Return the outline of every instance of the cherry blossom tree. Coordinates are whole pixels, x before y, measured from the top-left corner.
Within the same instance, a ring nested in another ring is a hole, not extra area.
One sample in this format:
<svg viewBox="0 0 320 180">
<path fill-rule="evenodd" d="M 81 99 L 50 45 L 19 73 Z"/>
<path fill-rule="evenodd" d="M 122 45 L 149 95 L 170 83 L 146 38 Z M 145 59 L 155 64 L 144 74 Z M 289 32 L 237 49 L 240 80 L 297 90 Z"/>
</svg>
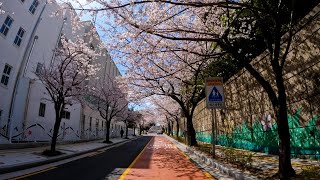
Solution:
<svg viewBox="0 0 320 180">
<path fill-rule="evenodd" d="M 196 56 L 186 56 L 182 57 L 177 54 L 166 61 L 162 59 L 156 59 L 160 61 L 151 60 L 147 63 L 142 61 L 138 61 L 134 63 L 126 65 L 128 69 L 127 74 L 123 77 L 128 83 L 130 88 L 134 93 L 132 94 L 134 98 L 141 99 L 156 95 L 158 96 L 168 97 L 175 101 L 179 105 L 187 120 L 187 143 L 190 145 L 194 145 L 197 143 L 195 137 L 195 131 L 193 125 L 192 119 L 194 111 L 197 105 L 204 97 L 204 87 L 202 82 L 204 78 L 202 70 L 207 66 L 206 61 L 198 60 Z"/>
<path fill-rule="evenodd" d="M 119 87 L 119 83 L 117 83 L 115 79 L 109 76 L 108 75 L 105 79 L 101 80 L 97 80 L 95 87 L 90 91 L 87 100 L 90 107 L 99 111 L 101 117 L 106 120 L 106 137 L 104 142 L 107 143 L 112 143 L 110 140 L 110 128 L 111 122 L 115 119 L 120 119 L 122 118 L 122 114 L 125 113 L 127 108 L 128 108 L 128 104 L 126 92 Z"/>
<path fill-rule="evenodd" d="M 167 39 L 162 35 L 152 33 L 149 24 L 158 24 L 157 28 L 173 28 L 173 29 L 162 33 L 168 33 L 172 35 L 180 35 L 181 28 L 200 28 L 201 32 L 204 32 L 215 27 L 220 33 L 221 29 L 214 26 L 206 27 L 204 30 L 200 25 L 203 21 L 195 15 L 193 19 L 189 18 L 192 14 L 202 12 L 203 9 L 199 10 L 190 8 L 182 8 L 173 4 L 167 7 L 155 2 L 153 3 L 132 3 L 138 6 L 131 7 L 127 3 L 125 9 L 119 8 L 112 8 L 123 3 L 120 1 L 114 4 L 104 1 L 95 2 L 101 5 L 96 6 L 108 7 L 114 15 L 113 22 L 103 21 L 109 25 L 107 30 L 105 25 L 100 27 L 110 39 L 108 44 L 108 48 L 114 57 L 120 59 L 120 63 L 126 68 L 126 75 L 122 78 L 129 85 L 129 89 L 134 93 L 128 93 L 131 99 L 142 99 L 153 95 L 168 96 L 177 102 L 187 119 L 187 143 L 192 146 L 197 144 L 192 120 L 194 109 L 204 96 L 204 92 L 203 81 L 205 77 L 202 71 L 213 61 L 215 56 L 219 56 L 221 52 L 216 52 L 217 46 L 213 43 L 209 42 L 185 41 L 176 41 L 173 39 Z M 202 38 L 206 33 L 202 35 L 195 33 L 182 32 L 184 37 Z M 95 7 L 90 7 L 91 12 L 97 13 L 107 9 L 103 8 L 92 9 Z M 212 15 L 211 18 L 218 20 L 219 15 Z M 174 13 L 185 14 L 181 16 L 177 15 L 172 20 Z M 164 16 L 158 19 L 157 13 L 161 14 Z M 127 11 L 132 11 L 131 15 L 127 14 Z M 157 30 L 153 26 L 152 31 Z M 141 15 L 140 10 L 144 10 Z M 175 31 L 174 28 L 180 28 Z M 150 14 L 154 14 L 152 18 Z M 181 27 L 179 23 L 183 24 Z M 165 13 L 168 12 L 169 16 Z M 79 8 L 84 10 L 85 8 Z M 137 23 L 140 23 L 137 27 Z"/>
<path fill-rule="evenodd" d="M 179 104 L 168 97 L 162 98 L 161 99 L 163 100 L 159 101 L 160 97 L 154 97 L 151 99 L 151 103 L 155 105 L 157 110 L 160 114 L 164 114 L 168 128 L 168 133 L 173 135 L 173 121 L 175 122 L 176 126 L 176 136 L 179 137 L 179 129 L 180 131 L 179 123 L 181 112 L 180 114 Z"/>
<path fill-rule="evenodd" d="M 199 9 L 179 6 L 175 4 L 170 4 L 166 7 L 164 3 L 142 1 L 137 3 L 133 1 L 132 4 L 118 1 L 109 2 L 105 1 L 95 1 L 98 5 L 94 7 L 90 7 L 91 12 L 96 12 L 99 18 L 99 12 L 106 12 L 110 15 L 114 16 L 112 23 L 102 20 L 105 26 L 100 27 L 110 39 L 108 44 L 108 48 L 111 52 L 113 56 L 120 59 L 120 63 L 126 68 L 126 74 L 123 78 L 128 83 L 133 96 L 137 99 L 142 99 L 153 95 L 168 96 L 177 102 L 187 119 L 187 144 L 192 145 L 197 144 L 192 119 L 194 109 L 204 96 L 204 89 L 203 85 L 204 75 L 202 71 L 221 53 L 216 51 L 217 46 L 211 42 L 200 42 L 202 38 L 209 35 L 213 37 L 218 37 L 216 33 L 206 33 L 214 28 L 219 34 L 223 28 L 218 28 L 207 23 L 205 27 L 199 25 L 203 23 L 203 19 L 193 14 L 206 12 L 207 7 Z M 210 15 L 213 21 L 219 22 L 220 13 L 223 13 L 218 7 L 213 10 L 219 15 Z M 183 31 L 183 29 L 192 29 L 195 28 L 204 34 L 193 32 Z M 176 41 L 175 38 L 165 38 L 169 36 L 175 37 L 176 35 L 184 37 L 180 41 Z M 188 41 L 191 37 L 199 39 L 199 41 Z M 160 13 L 163 17 L 157 17 Z M 79 9 L 86 10 L 86 8 L 80 8 Z M 165 32 L 160 32 L 162 28 Z"/>
<path fill-rule="evenodd" d="M 113 16 L 111 24 L 110 18 L 106 18 L 102 24 L 112 27 L 105 32 L 110 33 L 111 43 L 109 48 L 115 50 L 115 55 L 122 56 L 132 64 L 137 64 L 145 66 L 134 66 L 140 76 L 133 80 L 134 84 L 145 88 L 152 81 L 165 86 L 158 87 L 167 95 L 181 102 L 181 96 L 176 96 L 176 91 L 170 96 L 167 87 L 173 87 L 180 90 L 191 85 L 182 85 L 178 87 L 171 81 L 167 80 L 173 76 L 178 79 L 176 73 L 182 71 L 174 66 L 167 67 L 162 71 L 168 71 L 164 74 L 154 70 L 150 71 L 146 70 L 151 64 L 159 69 L 163 69 L 162 65 L 169 61 L 178 62 L 176 58 L 172 58 L 174 54 L 195 55 L 201 57 L 201 61 L 211 60 L 218 55 L 230 55 L 231 64 L 238 66 L 238 69 L 245 68 L 260 84 L 267 93 L 273 107 L 278 127 L 279 141 L 279 170 L 281 179 L 287 179 L 295 174 L 291 165 L 290 154 L 290 137 L 287 116 L 287 100 L 285 86 L 283 78 L 284 68 L 290 49 L 293 35 L 296 31 L 294 27 L 297 20 L 306 13 L 299 10 L 315 3 L 298 0 L 290 0 L 284 1 L 274 0 L 270 1 L 256 0 L 237 1 L 233 0 L 228 1 L 212 0 L 191 1 L 187 0 L 176 1 L 164 0 L 151 1 L 119 0 L 110 1 L 102 0 L 94 0 L 98 5 L 92 8 L 78 8 L 82 10 L 88 10 L 94 12 L 101 12 L 101 16 Z M 250 63 L 254 58 L 265 50 L 272 69 L 272 78 L 265 77 L 254 67 Z M 185 109 L 191 109 L 195 103 L 193 99 L 190 107 L 190 101 L 187 108 L 181 106 L 182 111 L 186 113 Z M 193 122 L 188 119 L 188 133 Z M 193 78 L 186 78 L 179 82 L 183 82 Z M 203 48 L 205 44 L 212 48 Z M 158 90 L 152 94 L 160 94 Z M 192 110 L 186 116 L 192 115 Z M 190 145 L 196 142 L 192 139 Z M 190 84 L 195 87 L 198 84 Z M 144 79 L 149 81 L 143 83 Z M 154 76 L 150 77 L 151 72 Z M 129 68 L 131 72 L 135 71 Z"/>
<path fill-rule="evenodd" d="M 158 119 L 156 112 L 153 107 L 147 107 L 145 108 L 138 111 L 138 112 L 140 115 L 137 120 L 138 121 L 139 129 L 139 135 L 141 135 L 145 129 L 151 125 L 152 124 L 156 124 Z"/>
<path fill-rule="evenodd" d="M 132 135 L 136 136 L 135 132 L 137 128 L 138 130 L 138 134 L 141 135 L 142 133 L 143 128 L 144 124 L 145 119 L 144 121 L 143 116 L 140 109 L 139 111 L 136 111 L 137 115 L 136 113 L 136 118 L 132 123 L 133 128 L 134 132 L 134 134 Z"/>
<path fill-rule="evenodd" d="M 75 42 L 67 41 L 62 36 L 61 42 L 61 46 L 55 49 L 55 57 L 49 65 L 42 68 L 40 73 L 37 73 L 38 79 L 42 82 L 46 89 L 51 101 L 54 103 L 55 116 L 55 120 L 51 144 L 51 149 L 46 153 L 53 155 L 58 153 L 56 150 L 56 143 L 58 134 L 60 127 L 61 122 L 66 105 L 71 105 L 80 98 L 84 91 L 88 88 L 84 82 L 89 78 L 94 75 L 98 68 L 92 63 L 95 59 L 95 52 L 90 49 L 84 41 L 80 39 Z"/>
<path fill-rule="evenodd" d="M 133 111 L 135 110 L 128 108 L 130 109 L 126 109 L 120 116 L 121 116 L 120 118 L 122 122 L 124 122 L 126 130 L 125 128 L 125 138 L 128 138 L 128 132 L 129 126 L 130 126 L 134 128 L 133 131 L 135 131 L 135 125 L 138 120 L 140 114 L 136 111 Z"/>
<path fill-rule="evenodd" d="M 130 117 L 128 120 L 128 127 L 134 128 L 133 129 L 133 136 L 136 136 L 136 132 L 135 132 L 137 127 L 139 127 L 139 125 L 142 121 L 142 114 L 139 112 L 141 111 L 130 109 L 131 111 L 129 112 L 133 114 L 131 119 Z"/>
<path fill-rule="evenodd" d="M 143 117 L 143 114 L 141 110 L 137 111 L 137 118 L 134 124 L 134 134 L 135 132 L 135 128 L 138 127 L 139 131 L 139 135 L 142 135 L 143 125 L 144 127 L 144 121 L 145 121 Z"/>
<path fill-rule="evenodd" d="M 3 7 L 2 6 L 3 2 L 0 2 L 0 15 L 5 13 L 6 12 L 2 9 Z"/>
</svg>

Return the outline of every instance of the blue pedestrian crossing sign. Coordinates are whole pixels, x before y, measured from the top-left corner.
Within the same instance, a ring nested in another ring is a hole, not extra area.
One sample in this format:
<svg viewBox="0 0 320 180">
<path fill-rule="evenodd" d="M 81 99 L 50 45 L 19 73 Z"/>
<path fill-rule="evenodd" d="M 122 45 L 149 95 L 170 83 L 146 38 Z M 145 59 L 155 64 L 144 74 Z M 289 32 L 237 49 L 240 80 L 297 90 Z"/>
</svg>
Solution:
<svg viewBox="0 0 320 180">
<path fill-rule="evenodd" d="M 222 78 L 218 77 L 214 77 L 206 79 L 206 96 L 207 108 L 210 109 L 218 109 L 223 108 L 225 107 L 224 98 L 223 83 Z"/>
<path fill-rule="evenodd" d="M 222 96 L 219 92 L 215 86 L 213 86 L 213 87 L 210 94 L 209 95 L 209 101 L 213 101 L 211 102 L 218 101 L 222 101 Z"/>
</svg>

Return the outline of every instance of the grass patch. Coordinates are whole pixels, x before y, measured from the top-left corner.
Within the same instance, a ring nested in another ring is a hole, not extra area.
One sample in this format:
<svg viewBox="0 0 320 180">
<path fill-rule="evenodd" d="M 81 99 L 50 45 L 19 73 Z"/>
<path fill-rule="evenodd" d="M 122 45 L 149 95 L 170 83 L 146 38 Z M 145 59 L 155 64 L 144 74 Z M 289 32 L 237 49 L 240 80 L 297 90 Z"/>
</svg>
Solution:
<svg viewBox="0 0 320 180">
<path fill-rule="evenodd" d="M 216 160 L 222 163 L 241 170 L 252 175 L 257 177 L 258 179 L 267 180 L 279 179 L 278 166 L 278 160 L 277 156 L 254 152 L 252 151 L 221 146 L 216 146 Z M 292 162 L 293 169 L 296 169 L 296 176 L 292 180 L 320 180 L 320 163 L 315 162 L 311 163 L 307 160 L 302 162 L 303 161 L 297 160 Z M 202 143 L 198 141 L 198 145 L 194 146 L 195 149 L 204 153 L 209 157 L 213 156 L 212 155 L 212 145 L 210 144 Z M 180 142 L 186 144 L 184 137 L 169 136 Z M 269 167 L 270 168 L 265 168 L 263 164 Z"/>
<path fill-rule="evenodd" d="M 170 135 L 166 133 L 165 134 L 174 139 L 181 143 L 187 144 L 186 143 L 186 141 L 184 137 L 180 137 L 179 135 L 179 137 Z"/>
<path fill-rule="evenodd" d="M 304 166 L 303 168 L 302 166 L 302 171 L 298 174 L 297 175 L 297 176 L 292 179 L 297 180 L 319 180 L 320 178 L 320 166 Z"/>
</svg>

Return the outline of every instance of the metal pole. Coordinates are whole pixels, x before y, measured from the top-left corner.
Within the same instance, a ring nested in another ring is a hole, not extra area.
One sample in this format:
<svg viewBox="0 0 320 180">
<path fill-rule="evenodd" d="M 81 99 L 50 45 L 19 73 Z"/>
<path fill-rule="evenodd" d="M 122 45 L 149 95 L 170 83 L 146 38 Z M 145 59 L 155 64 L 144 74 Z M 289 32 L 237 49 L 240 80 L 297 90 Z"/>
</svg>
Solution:
<svg viewBox="0 0 320 180">
<path fill-rule="evenodd" d="M 38 38 L 37 34 L 34 38 L 31 48 L 31 49 L 28 55 L 26 63 L 24 70 L 23 77 L 26 75 L 27 70 L 29 63 L 30 58 L 32 53 L 33 53 L 33 51 L 35 44 L 38 39 Z"/>
<path fill-rule="evenodd" d="M 216 113 L 215 109 L 211 109 L 212 123 L 212 157 L 215 158 L 215 111 Z"/>
<path fill-rule="evenodd" d="M 215 143 L 217 146 L 218 142 L 218 120 L 216 114 L 216 109 L 214 109 L 214 113 L 215 125 L 215 134 L 216 132 L 215 137 Z"/>
<path fill-rule="evenodd" d="M 58 46 L 59 42 L 61 39 L 63 28 L 67 20 L 67 17 L 64 17 L 63 20 L 59 33 L 56 43 L 54 48 L 52 57 L 50 62 L 50 66 L 51 66 L 55 58 L 56 52 L 56 50 Z"/>
</svg>

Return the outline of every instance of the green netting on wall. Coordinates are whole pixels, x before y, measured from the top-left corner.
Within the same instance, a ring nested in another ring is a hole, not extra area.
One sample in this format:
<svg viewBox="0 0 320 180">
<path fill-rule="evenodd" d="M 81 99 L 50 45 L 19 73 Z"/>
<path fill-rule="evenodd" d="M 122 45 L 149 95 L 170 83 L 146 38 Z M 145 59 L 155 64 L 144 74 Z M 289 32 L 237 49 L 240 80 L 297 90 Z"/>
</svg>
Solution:
<svg viewBox="0 0 320 180">
<path fill-rule="evenodd" d="M 210 135 L 209 133 L 205 131 L 206 132 L 196 132 L 196 137 L 197 141 L 199 141 L 207 143 L 211 143 L 212 142 L 211 138 L 212 139 L 211 133 Z"/>
<path fill-rule="evenodd" d="M 184 136 L 183 132 L 179 131 L 179 135 L 180 137 Z M 176 130 L 175 132 L 174 130 L 173 135 L 176 136 L 177 134 Z"/>
<path fill-rule="evenodd" d="M 278 154 L 278 140 L 277 125 L 273 124 L 269 130 L 265 131 L 264 132 L 263 127 L 257 119 L 254 124 L 252 129 L 245 123 L 236 127 L 231 134 L 227 134 L 219 135 L 217 144 L 224 146 L 232 147 L 268 153 L 271 154 Z M 316 121 L 319 117 L 317 116 L 312 117 L 308 122 L 306 126 L 300 127 L 299 117 L 300 119 L 301 110 L 299 110 L 292 116 L 288 114 L 288 119 L 290 131 L 291 141 L 291 151 L 292 157 L 300 157 L 302 154 L 313 159 L 320 159 L 320 129 L 316 127 Z M 206 131 L 204 132 L 197 132 L 196 137 L 198 141 L 207 143 L 211 143 L 211 131 Z"/>
</svg>

